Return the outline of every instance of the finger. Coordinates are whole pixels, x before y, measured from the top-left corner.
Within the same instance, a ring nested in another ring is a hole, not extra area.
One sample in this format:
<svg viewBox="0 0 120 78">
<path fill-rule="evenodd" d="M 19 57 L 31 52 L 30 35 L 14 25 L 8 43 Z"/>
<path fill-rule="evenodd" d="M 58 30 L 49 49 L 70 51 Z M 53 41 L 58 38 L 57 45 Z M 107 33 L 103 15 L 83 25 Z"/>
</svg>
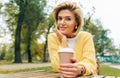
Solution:
<svg viewBox="0 0 120 78">
<path fill-rule="evenodd" d="M 72 73 L 70 72 L 62 72 L 61 74 L 66 78 L 72 78 L 76 76 Z"/>
<path fill-rule="evenodd" d="M 69 72 L 77 74 L 75 73 L 77 73 L 77 69 L 75 68 L 60 68 L 60 71 L 63 72 Z"/>
<path fill-rule="evenodd" d="M 57 35 L 59 39 L 61 35 L 61 32 L 57 29 L 57 25 L 54 29 L 54 30 Z"/>
<path fill-rule="evenodd" d="M 55 27 L 55 28 L 55 30 L 56 34 L 60 36 L 63 34 L 59 31 L 58 26 Z"/>
<path fill-rule="evenodd" d="M 76 66 L 75 64 L 71 63 L 66 63 L 64 64 L 60 64 L 60 67 L 72 68 Z"/>
<path fill-rule="evenodd" d="M 64 76 L 69 78 L 72 77 L 76 77 L 78 73 L 78 70 L 74 65 L 72 66 L 67 67 L 67 68 L 63 66 L 64 67 L 60 67 L 60 73 L 64 75 Z M 70 68 L 71 67 L 73 68 Z"/>
<path fill-rule="evenodd" d="M 76 57 L 75 59 L 74 57 L 70 59 L 71 63 L 76 63 L 77 62 Z"/>
<path fill-rule="evenodd" d="M 61 74 L 66 78 L 75 78 L 76 76 L 76 74 L 72 72 L 69 72 L 61 71 Z"/>
<path fill-rule="evenodd" d="M 63 71 L 65 71 L 69 72 L 69 71 L 73 72 L 77 72 L 77 68 L 76 65 L 67 65 L 69 66 L 64 65 L 62 66 L 60 66 L 60 70 Z"/>
</svg>

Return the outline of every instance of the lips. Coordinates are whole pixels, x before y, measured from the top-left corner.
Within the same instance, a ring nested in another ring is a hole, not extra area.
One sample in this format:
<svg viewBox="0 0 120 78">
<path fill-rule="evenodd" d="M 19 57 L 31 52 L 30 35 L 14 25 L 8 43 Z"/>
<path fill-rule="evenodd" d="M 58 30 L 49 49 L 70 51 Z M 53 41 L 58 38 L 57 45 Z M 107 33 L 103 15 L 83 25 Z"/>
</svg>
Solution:
<svg viewBox="0 0 120 78">
<path fill-rule="evenodd" d="M 66 29 L 65 27 L 60 27 L 60 31 L 61 29 L 62 31 Z"/>
</svg>

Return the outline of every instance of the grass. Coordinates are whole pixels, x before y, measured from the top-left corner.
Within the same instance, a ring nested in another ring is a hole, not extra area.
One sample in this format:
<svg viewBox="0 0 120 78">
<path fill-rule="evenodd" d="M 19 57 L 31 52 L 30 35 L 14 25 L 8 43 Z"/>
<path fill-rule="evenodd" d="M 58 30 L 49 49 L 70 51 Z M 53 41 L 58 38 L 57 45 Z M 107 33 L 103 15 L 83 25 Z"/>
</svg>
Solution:
<svg viewBox="0 0 120 78">
<path fill-rule="evenodd" d="M 53 67 L 50 66 L 46 67 L 41 67 L 33 68 L 29 68 L 23 69 L 15 70 L 1 71 L 0 69 L 0 74 L 7 74 L 21 72 L 27 72 L 31 71 L 42 70 L 50 72 L 56 72 L 51 68 Z M 0 65 L 10 65 L 14 64 L 13 65 L 17 63 L 10 62 L 9 60 L 9 62 L 5 60 L 0 60 Z M 28 64 L 28 63 L 24 61 L 22 64 Z M 35 62 L 32 64 L 36 64 L 41 62 Z M 41 63 L 42 65 L 42 62 Z"/>
<path fill-rule="evenodd" d="M 1 60 L 0 61 L 0 65 L 8 64 L 12 64 L 12 62 L 11 61 Z"/>
<path fill-rule="evenodd" d="M 42 70 L 50 72 L 55 72 L 54 69 L 53 70 L 51 66 L 47 66 L 49 67 L 41 67 L 35 68 L 23 69 L 11 71 L 0 71 L 0 74 L 7 74 L 20 72 L 27 72 L 31 71 Z"/>
<path fill-rule="evenodd" d="M 100 68 L 101 75 L 108 76 L 113 76 L 117 77 L 120 76 L 120 69 L 110 67 L 106 65 L 101 65 Z"/>
</svg>

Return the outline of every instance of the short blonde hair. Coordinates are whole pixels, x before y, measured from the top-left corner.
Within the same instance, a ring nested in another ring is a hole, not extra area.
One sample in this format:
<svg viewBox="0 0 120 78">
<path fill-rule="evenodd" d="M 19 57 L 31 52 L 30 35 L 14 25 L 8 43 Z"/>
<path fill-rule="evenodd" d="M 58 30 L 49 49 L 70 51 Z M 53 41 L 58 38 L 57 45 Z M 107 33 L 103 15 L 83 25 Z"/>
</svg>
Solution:
<svg viewBox="0 0 120 78">
<path fill-rule="evenodd" d="M 75 19 L 77 23 L 77 30 L 75 32 L 76 35 L 80 30 L 84 23 L 83 14 L 79 6 L 76 6 L 78 5 L 74 2 L 71 2 L 67 1 L 65 2 L 64 2 L 56 6 L 53 11 L 54 17 L 56 22 L 58 19 L 58 15 L 60 11 L 66 9 L 72 12 L 73 12 L 74 16 L 75 14 Z"/>
</svg>

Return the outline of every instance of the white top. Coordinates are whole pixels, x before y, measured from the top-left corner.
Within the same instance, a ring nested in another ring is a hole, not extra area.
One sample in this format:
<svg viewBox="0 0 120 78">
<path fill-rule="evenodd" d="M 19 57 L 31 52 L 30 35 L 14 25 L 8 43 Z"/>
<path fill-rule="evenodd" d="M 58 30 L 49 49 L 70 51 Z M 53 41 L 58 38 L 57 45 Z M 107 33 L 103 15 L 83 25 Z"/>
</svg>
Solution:
<svg viewBox="0 0 120 78">
<path fill-rule="evenodd" d="M 72 48 L 73 50 L 77 37 L 79 36 L 76 36 L 72 38 L 68 38 L 68 44 L 69 48 Z"/>
<path fill-rule="evenodd" d="M 68 38 L 68 44 L 69 48 L 65 48 L 59 47 L 58 52 L 74 52 L 73 48 L 74 48 L 75 43 L 78 36 L 73 37 L 75 38 Z"/>
</svg>

